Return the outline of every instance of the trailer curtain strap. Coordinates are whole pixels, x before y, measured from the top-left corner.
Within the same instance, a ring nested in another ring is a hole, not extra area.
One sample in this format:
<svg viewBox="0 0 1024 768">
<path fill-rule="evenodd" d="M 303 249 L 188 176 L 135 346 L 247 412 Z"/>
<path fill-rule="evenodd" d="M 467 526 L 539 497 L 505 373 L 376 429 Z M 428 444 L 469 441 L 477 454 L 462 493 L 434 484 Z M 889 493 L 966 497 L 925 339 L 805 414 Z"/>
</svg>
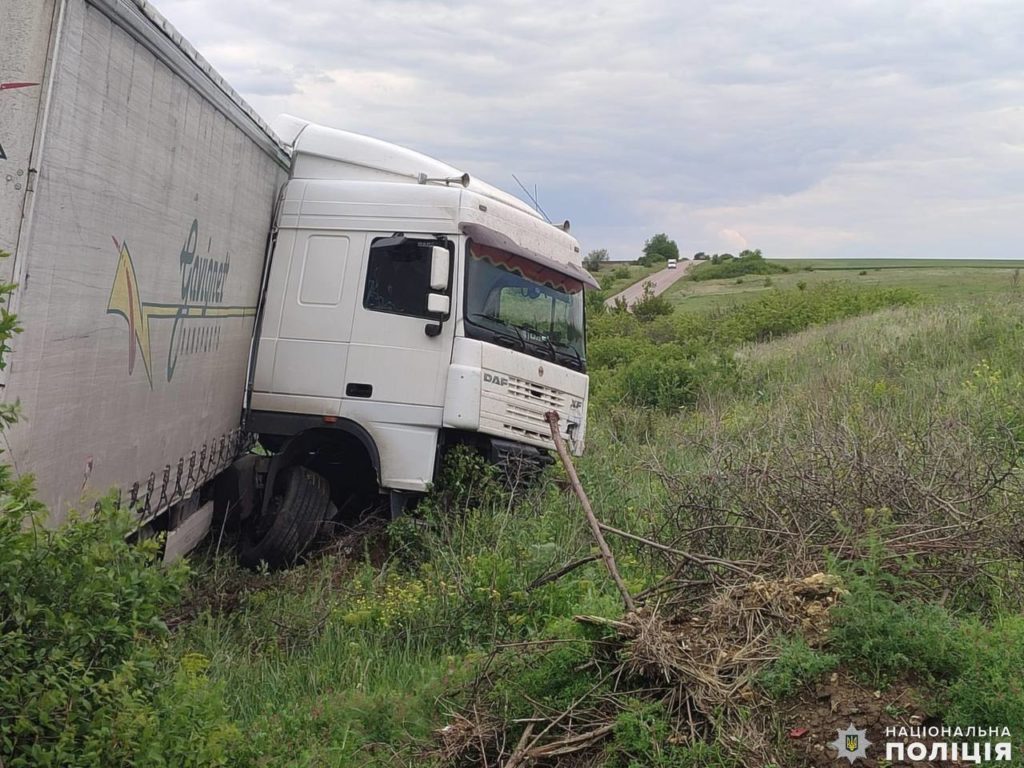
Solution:
<svg viewBox="0 0 1024 768">
<path fill-rule="evenodd" d="M 460 226 L 463 233 L 476 242 L 494 248 L 528 259 L 540 265 L 565 275 L 581 282 L 590 288 L 599 289 L 600 285 L 586 270 L 573 264 L 563 263 L 551 258 L 537 253 L 521 246 L 505 235 L 482 225 L 470 223 L 465 223 Z"/>
</svg>

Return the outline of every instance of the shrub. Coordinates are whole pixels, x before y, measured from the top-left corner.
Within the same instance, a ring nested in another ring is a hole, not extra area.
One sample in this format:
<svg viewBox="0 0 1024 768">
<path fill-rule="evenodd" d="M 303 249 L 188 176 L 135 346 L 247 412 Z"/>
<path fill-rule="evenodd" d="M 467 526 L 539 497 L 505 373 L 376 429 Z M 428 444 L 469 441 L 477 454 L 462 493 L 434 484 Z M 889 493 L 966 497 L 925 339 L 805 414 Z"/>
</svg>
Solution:
<svg viewBox="0 0 1024 768">
<path fill-rule="evenodd" d="M 832 611 L 834 626 L 830 636 L 829 648 L 843 661 L 854 666 L 874 685 L 883 684 L 907 671 L 933 679 L 942 679 L 955 672 L 959 659 L 960 651 L 950 615 L 939 606 L 910 599 L 898 601 L 900 578 L 884 568 L 883 554 L 876 549 L 863 560 L 841 564 L 838 569 L 850 593 Z"/>
<path fill-rule="evenodd" d="M 584 299 L 588 320 L 591 315 L 598 314 L 602 314 L 607 310 L 604 303 L 607 297 L 605 291 L 589 289 L 584 292 Z"/>
<path fill-rule="evenodd" d="M 183 566 L 167 569 L 153 565 L 159 543 L 152 539 L 131 546 L 124 540 L 132 521 L 107 502 L 91 520 L 72 519 L 57 530 L 44 530 L 39 522 L 40 508 L 31 498 L 28 483 L 13 483 L 5 469 L 0 480 L 0 707 L 0 736 L 8 766 L 62 765 L 95 766 L 161 761 L 177 765 L 223 765 L 241 741 L 240 733 L 227 716 L 219 688 L 206 681 L 203 664 L 188 658 L 180 664 L 162 657 L 160 640 L 168 632 L 160 619 L 161 611 L 177 598 L 187 573 Z"/>
<path fill-rule="evenodd" d="M 5 766 L 100 766 L 138 764 L 196 766 L 225 765 L 242 744 L 240 731 L 228 718 L 220 691 L 205 678 L 205 658 L 189 656 L 179 662 L 163 658 L 161 640 L 168 632 L 160 617 L 161 611 L 177 598 L 188 572 L 183 565 L 168 569 L 154 566 L 160 548 L 153 538 L 132 546 L 125 541 L 134 521 L 108 499 L 88 521 L 74 517 L 56 530 L 42 527 L 45 509 L 35 498 L 31 477 L 14 478 L 7 465 L 0 465 L 0 752 Z M 11 336 L 19 331 L 15 317 L 3 309 L 0 325 L 0 368 Z M 5 406 L 0 415 L 4 427 L 16 421 L 16 410 Z M 0 304 L 5 303 L 14 286 L 0 285 Z"/>
<path fill-rule="evenodd" d="M 595 339 L 588 346 L 588 365 L 592 368 L 615 368 L 627 363 L 649 350 L 651 345 L 645 340 L 622 336 L 614 336 Z"/>
<path fill-rule="evenodd" d="M 588 356 L 591 345 L 598 340 L 615 337 L 635 337 L 639 335 L 641 326 L 639 321 L 630 313 L 617 310 L 587 319 L 588 343 Z"/>
<path fill-rule="evenodd" d="M 762 670 L 757 679 L 761 687 L 774 699 L 794 694 L 803 686 L 812 683 L 824 673 L 832 670 L 838 665 L 838 659 L 836 655 L 812 649 L 801 636 L 780 639 L 779 644 L 780 655 L 774 662 Z"/>
<path fill-rule="evenodd" d="M 824 283 L 813 290 L 775 291 L 746 304 L 707 314 L 681 313 L 648 316 L 641 312 L 615 312 L 592 318 L 589 325 L 588 361 L 594 375 L 592 382 L 594 395 L 670 410 L 694 404 L 703 389 L 735 384 L 737 371 L 729 351 L 742 343 L 765 340 L 802 330 L 810 326 L 887 307 L 916 302 L 916 294 L 900 289 L 854 288 L 842 283 Z M 600 375 L 606 368 L 615 370 L 615 376 Z"/>
<path fill-rule="evenodd" d="M 640 322 L 648 322 L 657 317 L 671 314 L 673 310 L 672 304 L 662 295 L 655 295 L 652 283 L 646 281 L 642 297 L 632 306 L 632 313 Z"/>
<path fill-rule="evenodd" d="M 621 385 L 623 398 L 634 405 L 673 410 L 694 404 L 702 392 L 710 388 L 729 385 L 735 382 L 735 365 L 730 358 L 709 353 L 689 357 L 662 346 L 657 347 L 633 360 L 622 372 Z"/>
<path fill-rule="evenodd" d="M 966 621 L 960 626 L 964 652 L 957 667 L 955 678 L 945 692 L 943 705 L 946 720 L 953 723 L 999 726 L 1011 723 L 1024 723 L 1024 684 L 1021 679 L 1021 670 L 1024 666 L 1024 616 L 1008 615 L 997 620 L 991 628 L 974 619 Z"/>
<path fill-rule="evenodd" d="M 729 254 L 713 257 L 710 263 L 697 266 L 691 269 L 687 278 L 696 281 L 736 278 L 746 275 L 765 275 L 789 272 L 788 267 L 772 262 L 765 261 L 759 250 L 748 250 L 741 253 L 738 257 L 734 257 Z"/>
<path fill-rule="evenodd" d="M 884 289 L 858 288 L 839 283 L 825 283 L 810 291 L 798 288 L 798 292 L 786 291 L 773 292 L 762 296 L 756 301 L 728 310 L 714 325 L 714 338 L 716 342 L 734 344 L 753 341 L 757 342 L 796 332 L 812 326 L 860 314 L 864 314 L 888 307 L 913 304 L 919 299 L 916 293 L 903 289 Z"/>
</svg>

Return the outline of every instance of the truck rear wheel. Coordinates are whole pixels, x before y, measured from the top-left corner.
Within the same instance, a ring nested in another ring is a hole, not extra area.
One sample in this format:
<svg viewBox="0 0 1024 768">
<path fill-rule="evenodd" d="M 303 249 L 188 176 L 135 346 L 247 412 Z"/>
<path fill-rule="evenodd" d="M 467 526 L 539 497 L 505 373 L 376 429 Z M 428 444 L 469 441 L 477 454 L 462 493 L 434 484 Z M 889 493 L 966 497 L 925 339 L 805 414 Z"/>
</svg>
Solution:
<svg viewBox="0 0 1024 768">
<path fill-rule="evenodd" d="M 327 513 L 329 502 L 329 486 L 325 479 L 306 467 L 291 466 L 278 473 L 272 490 L 266 491 L 273 494 L 262 513 L 250 518 L 243 533 L 239 556 L 241 564 L 254 569 L 263 561 L 272 569 L 284 568 L 294 564 L 307 550 L 314 540 Z"/>
</svg>

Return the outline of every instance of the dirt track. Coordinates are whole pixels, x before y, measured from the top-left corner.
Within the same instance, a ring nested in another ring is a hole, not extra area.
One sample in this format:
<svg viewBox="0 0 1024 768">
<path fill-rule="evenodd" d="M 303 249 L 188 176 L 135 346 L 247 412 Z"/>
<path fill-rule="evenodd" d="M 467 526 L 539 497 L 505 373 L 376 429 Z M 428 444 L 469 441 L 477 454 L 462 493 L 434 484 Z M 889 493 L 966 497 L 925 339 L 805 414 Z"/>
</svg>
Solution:
<svg viewBox="0 0 1024 768">
<path fill-rule="evenodd" d="M 683 277 L 694 262 L 690 260 L 680 260 L 676 269 L 672 270 L 666 268 L 639 281 L 623 291 L 607 299 L 605 305 L 609 307 L 614 307 L 616 299 L 621 298 L 626 302 L 627 306 L 631 306 L 642 297 L 645 283 L 649 282 L 653 284 L 655 295 L 661 294 L 670 286 Z"/>
</svg>

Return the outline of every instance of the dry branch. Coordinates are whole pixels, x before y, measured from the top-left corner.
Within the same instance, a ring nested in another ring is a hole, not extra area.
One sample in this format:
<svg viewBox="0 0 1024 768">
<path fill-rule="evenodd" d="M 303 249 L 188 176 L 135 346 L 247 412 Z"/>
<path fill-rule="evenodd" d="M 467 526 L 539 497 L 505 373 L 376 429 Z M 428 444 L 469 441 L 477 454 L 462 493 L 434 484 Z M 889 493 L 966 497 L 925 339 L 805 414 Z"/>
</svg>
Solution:
<svg viewBox="0 0 1024 768">
<path fill-rule="evenodd" d="M 559 414 L 555 411 L 551 411 L 546 414 L 554 444 L 568 475 L 574 491 L 579 499 L 586 515 L 592 531 L 600 549 L 603 560 L 621 595 L 627 611 L 631 612 L 635 611 L 635 604 L 619 572 L 614 558 L 601 531 L 601 524 L 596 517 L 576 472 L 573 464 L 558 430 Z"/>
</svg>

